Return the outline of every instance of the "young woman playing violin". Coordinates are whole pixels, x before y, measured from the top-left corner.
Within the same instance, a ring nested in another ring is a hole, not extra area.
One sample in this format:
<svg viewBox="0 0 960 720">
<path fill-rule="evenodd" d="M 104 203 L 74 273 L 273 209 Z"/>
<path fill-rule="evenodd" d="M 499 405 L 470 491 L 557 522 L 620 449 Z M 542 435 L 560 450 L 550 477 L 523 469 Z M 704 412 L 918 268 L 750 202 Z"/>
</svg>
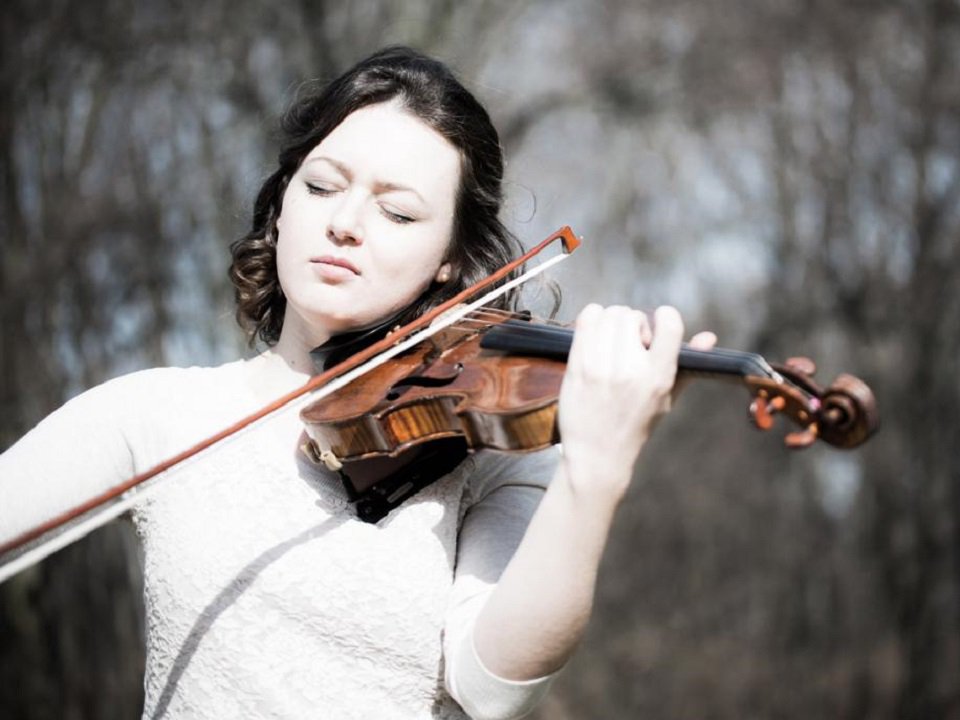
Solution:
<svg viewBox="0 0 960 720">
<path fill-rule="evenodd" d="M 353 517 L 336 474 L 300 451 L 302 430 L 295 415 L 264 424 L 184 470 L 133 510 L 143 544 L 148 648 L 144 717 L 513 718 L 529 713 L 574 650 L 589 618 L 599 564 L 613 518 L 656 419 L 669 409 L 683 327 L 677 311 L 660 307 L 652 319 L 634 309 L 590 305 L 579 315 L 559 402 L 562 449 L 515 455 L 479 451 L 374 525 Z M 497 269 L 516 252 L 516 243 L 498 219 L 503 165 L 498 137 L 484 109 L 440 63 L 406 49 L 392 47 L 359 63 L 320 92 L 299 99 L 285 117 L 286 142 L 277 168 L 257 197 L 252 230 L 231 247 L 239 320 L 269 348 L 257 357 L 213 368 L 155 369 L 117 378 L 70 401 L 0 457 L 0 542 L 178 452 L 181 448 L 305 382 L 315 371 L 310 352 L 338 335 L 412 318 Z M 693 347 L 710 348 L 715 340 L 709 332 L 693 338 Z"/>
</svg>

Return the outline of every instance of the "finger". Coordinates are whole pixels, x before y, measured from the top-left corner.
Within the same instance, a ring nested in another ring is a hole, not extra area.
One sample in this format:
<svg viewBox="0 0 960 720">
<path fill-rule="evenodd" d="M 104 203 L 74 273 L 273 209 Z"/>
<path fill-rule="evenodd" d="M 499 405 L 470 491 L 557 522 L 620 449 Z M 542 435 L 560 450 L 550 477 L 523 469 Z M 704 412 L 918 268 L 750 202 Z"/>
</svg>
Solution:
<svg viewBox="0 0 960 720">
<path fill-rule="evenodd" d="M 699 350 L 709 350 L 715 347 L 717 340 L 716 334 L 710 331 L 703 331 L 694 335 L 688 343 L 691 348 Z"/>
<path fill-rule="evenodd" d="M 608 334 L 605 339 L 611 355 L 611 367 L 631 366 L 636 353 L 643 350 L 642 330 L 645 319 L 640 312 L 625 306 L 612 306 L 605 311 L 608 323 L 605 328 Z"/>
<path fill-rule="evenodd" d="M 653 328 L 649 318 L 646 313 L 639 311 L 635 311 L 638 315 L 641 342 L 644 348 L 649 348 L 653 340 Z"/>
<path fill-rule="evenodd" d="M 583 307 L 576 320 L 577 324 L 584 323 L 588 323 L 595 319 L 603 310 L 602 306 L 596 303 L 589 303 Z"/>
<path fill-rule="evenodd" d="M 603 314 L 603 309 L 599 304 L 591 303 L 584 307 L 578 315 L 575 322 L 574 334 L 568 359 L 568 368 L 575 368 L 579 370 L 584 364 L 589 362 L 588 357 L 590 349 L 596 347 L 600 333 L 599 325 Z"/>
<path fill-rule="evenodd" d="M 680 314 L 675 308 L 668 306 L 660 306 L 654 313 L 655 332 L 650 349 L 651 361 L 658 370 L 655 375 L 664 386 L 668 388 L 673 386 L 676 379 L 680 348 L 683 334 L 683 324 Z"/>
<path fill-rule="evenodd" d="M 590 337 L 597 333 L 597 328 L 603 313 L 603 308 L 599 305 L 594 303 L 590 303 L 583 308 L 578 315 L 575 322 L 573 342 L 571 349 L 572 354 L 576 348 L 589 345 Z"/>
<path fill-rule="evenodd" d="M 657 308 L 654 314 L 654 324 L 655 330 L 650 347 L 651 352 L 659 358 L 671 359 L 674 363 L 679 352 L 684 330 L 683 322 L 679 312 L 671 306 L 662 306 Z"/>
</svg>

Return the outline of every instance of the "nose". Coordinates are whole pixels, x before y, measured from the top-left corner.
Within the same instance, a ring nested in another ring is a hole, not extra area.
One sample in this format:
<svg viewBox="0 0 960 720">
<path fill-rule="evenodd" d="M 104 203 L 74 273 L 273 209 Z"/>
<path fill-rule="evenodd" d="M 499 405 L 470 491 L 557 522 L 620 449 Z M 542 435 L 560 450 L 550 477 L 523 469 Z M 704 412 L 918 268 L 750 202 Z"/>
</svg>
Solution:
<svg viewBox="0 0 960 720">
<path fill-rule="evenodd" d="M 337 244 L 359 244 L 363 243 L 362 206 L 359 198 L 355 197 L 350 193 L 346 193 L 336 206 L 328 222 L 327 233 L 328 238 Z"/>
</svg>

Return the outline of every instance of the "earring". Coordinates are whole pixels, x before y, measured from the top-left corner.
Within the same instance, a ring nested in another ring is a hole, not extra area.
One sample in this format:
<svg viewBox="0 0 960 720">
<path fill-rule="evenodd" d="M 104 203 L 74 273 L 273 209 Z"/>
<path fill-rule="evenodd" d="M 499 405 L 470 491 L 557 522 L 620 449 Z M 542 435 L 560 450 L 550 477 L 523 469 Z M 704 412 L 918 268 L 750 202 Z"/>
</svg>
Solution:
<svg viewBox="0 0 960 720">
<path fill-rule="evenodd" d="M 450 277 L 450 270 L 448 266 L 443 266 L 438 272 L 436 278 L 437 282 L 441 283 L 445 283 L 449 281 Z"/>
</svg>

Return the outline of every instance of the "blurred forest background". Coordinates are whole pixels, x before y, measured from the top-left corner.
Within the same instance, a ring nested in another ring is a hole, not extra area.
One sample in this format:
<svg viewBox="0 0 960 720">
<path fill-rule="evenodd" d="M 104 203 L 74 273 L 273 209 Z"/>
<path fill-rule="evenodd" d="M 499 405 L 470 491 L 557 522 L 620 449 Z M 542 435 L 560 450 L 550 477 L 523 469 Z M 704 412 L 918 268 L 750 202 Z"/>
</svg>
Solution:
<svg viewBox="0 0 960 720">
<path fill-rule="evenodd" d="M 960 719 L 960 3 L 955 0 L 501 0 L 132 2 L 121 0 L 6 0 L 0 13 L 0 447 L 6 447 L 66 398 L 111 376 L 150 365 L 218 363 L 244 352 L 226 279 L 227 244 L 245 231 L 253 194 L 273 166 L 275 119 L 304 79 L 329 78 L 384 43 L 409 43 L 449 61 L 493 112 L 509 159 L 507 222 L 529 243 L 568 223 L 585 238 L 585 246 L 557 271 L 569 319 L 585 301 L 678 305 L 692 330 L 713 328 L 725 346 L 759 351 L 772 360 L 802 354 L 818 359 L 823 382 L 844 371 L 861 376 L 875 389 L 883 416 L 883 430 L 871 444 L 848 454 L 821 445 L 797 454 L 745 423 L 746 394 L 737 387 L 700 383 L 689 389 L 652 444 L 616 527 L 589 636 L 536 718 Z M 0 716 L 7 718 L 138 718 L 143 664 L 138 549 L 129 526 L 120 521 L 0 587 Z"/>
</svg>

